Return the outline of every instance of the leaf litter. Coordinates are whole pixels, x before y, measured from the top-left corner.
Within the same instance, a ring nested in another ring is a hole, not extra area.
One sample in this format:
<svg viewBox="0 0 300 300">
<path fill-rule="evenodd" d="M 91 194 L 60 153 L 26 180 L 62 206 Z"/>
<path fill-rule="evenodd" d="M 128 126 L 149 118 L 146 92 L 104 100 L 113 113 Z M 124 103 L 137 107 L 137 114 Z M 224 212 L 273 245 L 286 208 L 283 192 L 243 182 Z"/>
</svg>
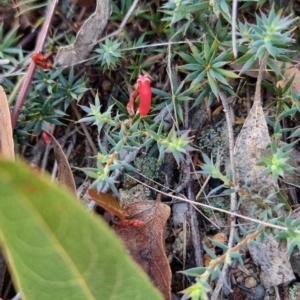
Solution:
<svg viewBox="0 0 300 300">
<path fill-rule="evenodd" d="M 273 194 L 279 189 L 278 185 L 274 180 L 271 174 L 263 175 L 264 167 L 256 165 L 262 160 L 262 156 L 266 153 L 271 142 L 261 102 L 261 83 L 267 60 L 267 55 L 262 61 L 257 80 L 254 103 L 237 139 L 234 151 L 235 161 L 236 183 L 240 186 L 247 185 L 252 194 L 259 194 L 263 197 Z M 295 278 L 287 256 L 287 248 L 281 245 L 274 239 L 270 237 L 263 242 L 259 247 L 253 246 L 248 246 L 251 255 L 255 263 L 260 266 L 261 270 L 260 275 L 260 281 L 266 288 L 284 283 L 288 283 Z M 249 199 L 243 199 L 240 204 L 239 209 L 242 215 L 247 216 L 251 216 L 253 207 L 256 204 Z M 276 196 L 272 196 L 272 206 L 281 203 Z M 258 219 L 263 220 L 262 213 L 255 215 Z M 285 214 L 283 208 L 277 213 Z M 239 223 L 246 223 L 241 218 Z"/>
<path fill-rule="evenodd" d="M 146 224 L 144 226 L 135 228 L 114 226 L 117 234 L 122 239 L 134 260 L 137 262 L 150 277 L 155 286 L 163 293 L 164 297 L 168 300 L 172 299 L 171 294 L 171 279 L 172 275 L 169 263 L 166 256 L 165 245 L 165 232 L 166 222 L 170 215 L 170 207 L 160 201 L 145 200 L 128 204 L 124 209 L 126 214 L 131 218 L 137 219 L 142 221 Z"/>
</svg>

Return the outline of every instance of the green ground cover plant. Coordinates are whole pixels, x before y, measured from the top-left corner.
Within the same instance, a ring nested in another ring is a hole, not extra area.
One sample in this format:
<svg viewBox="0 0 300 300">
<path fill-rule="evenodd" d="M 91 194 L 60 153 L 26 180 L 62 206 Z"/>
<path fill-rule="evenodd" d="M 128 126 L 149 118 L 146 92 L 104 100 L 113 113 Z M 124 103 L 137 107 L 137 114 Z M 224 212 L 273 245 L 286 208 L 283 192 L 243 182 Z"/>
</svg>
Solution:
<svg viewBox="0 0 300 300">
<path fill-rule="evenodd" d="M 187 124 L 189 112 L 205 103 L 208 108 L 221 99 L 220 94 L 225 93 L 230 97 L 238 97 L 239 91 L 235 84 L 256 64 L 260 64 L 266 58 L 268 72 L 277 76 L 277 82 L 284 79 L 285 64 L 293 62 L 294 51 L 298 48 L 295 29 L 299 22 L 292 7 L 284 11 L 272 1 L 250 1 L 238 3 L 240 11 L 250 5 L 261 10 L 254 14 L 247 13 L 236 22 L 232 22 L 232 1 L 220 0 L 209 1 L 183 0 L 147 1 L 136 6 L 125 26 L 116 36 L 112 36 L 97 43 L 87 59 L 72 67 L 63 69 L 52 66 L 48 70 L 38 67 L 30 84 L 25 103 L 19 109 L 14 134 L 16 149 L 22 145 L 32 145 L 32 136 L 35 142 L 40 139 L 43 130 L 47 131 L 54 126 L 64 128 L 70 124 L 82 125 L 89 130 L 96 153 L 92 154 L 94 165 L 75 168 L 92 179 L 91 186 L 100 191 L 108 189 L 118 196 L 119 181 L 113 176 L 116 172 L 135 171 L 134 162 L 124 159 L 124 152 L 128 156 L 141 151 L 150 156 L 154 156 L 160 165 L 170 152 L 176 163 L 176 167 L 183 169 L 183 165 L 192 152 L 200 152 L 194 142 L 194 134 Z M 272 174 L 275 182 L 293 169 L 288 163 L 291 148 L 299 141 L 300 129 L 295 120 L 300 108 L 299 95 L 293 88 L 294 76 L 282 87 L 264 79 L 263 85 L 273 96 L 270 105 L 272 112 L 266 119 L 272 139 L 270 155 L 266 154 L 259 164 L 265 167 L 265 174 Z M 23 31 L 11 27 L 4 21 L 0 21 L 4 25 L 0 27 L 0 82 L 6 93 L 12 111 L 18 106 L 17 95 L 22 84 L 33 50 L 23 47 Z M 195 278 L 195 282 L 183 291 L 183 299 L 208 299 L 211 281 L 221 276 L 222 265 L 236 258 L 242 264 L 239 249 L 259 235 L 265 234 L 266 226 L 261 224 L 254 230 L 247 232 L 245 240 L 237 240 L 236 249 L 220 245 L 225 253 L 220 259 L 206 249 L 214 259 L 210 265 L 185 271 L 185 275 Z M 80 8 L 70 3 L 60 3 L 57 16 L 60 23 L 67 24 L 68 30 L 53 27 L 49 32 L 49 39 L 43 44 L 43 53 L 49 54 L 50 60 L 54 58 L 59 47 L 74 41 L 76 33 L 74 28 Z M 237 191 L 241 197 L 255 198 L 246 187 L 237 185 L 232 175 L 233 170 L 223 171 L 218 154 L 216 161 L 203 152 L 201 169 L 195 173 L 219 179 L 222 183 L 217 189 L 223 188 L 227 196 Z M 273 212 L 280 207 L 272 207 L 268 198 L 263 200 L 266 222 L 280 230 L 275 233 L 277 240 L 286 240 L 289 254 L 299 245 L 300 222 L 287 218 L 274 217 Z M 149 114 L 145 116 L 136 115 L 131 116 L 126 107 L 131 94 L 136 88 L 137 75 L 147 75 L 151 80 L 153 98 Z M 51 1 L 27 1 L 26 7 L 21 5 L 12 19 L 31 13 L 36 13 L 33 27 L 43 23 Z M 127 12 L 135 5 L 133 1 L 112 1 L 112 10 L 106 34 L 110 34 L 114 26 L 119 27 Z M 18 278 L 20 271 L 17 264 L 11 268 L 15 273 L 15 279 L 25 298 L 36 299 L 34 295 L 25 296 L 27 283 Z M 23 167 L 11 164 L 9 168 L 10 176 L 20 168 L 20 178 L 14 183 L 16 188 L 24 183 L 27 172 Z M 156 289 L 151 290 L 149 282 L 143 277 L 146 286 L 139 285 L 138 292 L 144 294 L 144 286 L 150 296 L 146 299 L 161 299 Z M 1 241 L 7 243 L 7 255 L 13 258 L 12 250 L 14 246 L 5 239 L 12 233 L 3 231 Z M 279 142 L 287 134 L 294 142 L 283 147 Z M 6 188 L 8 174 L 0 182 L 8 193 L 12 192 L 14 187 Z M 78 214 L 87 219 L 87 223 L 96 221 L 78 208 Z M 105 228 L 98 224 L 93 229 L 96 235 Z M 238 71 L 229 67 L 234 63 L 243 65 Z M 125 291 L 122 286 L 121 291 L 133 297 L 130 288 Z M 80 299 L 101 299 L 92 295 Z M 118 254 L 127 264 L 126 254 Z M 35 188 L 46 185 L 43 179 Z M 171 121 L 166 121 L 164 115 L 170 115 Z M 7 163 L 2 162 L 3 172 Z M 115 243 L 111 234 L 108 239 Z M 3 229 L 9 225 L 2 223 Z M 4 3 L 10 8 L 10 2 Z M 26 191 L 22 191 L 22 195 L 26 196 Z"/>
</svg>

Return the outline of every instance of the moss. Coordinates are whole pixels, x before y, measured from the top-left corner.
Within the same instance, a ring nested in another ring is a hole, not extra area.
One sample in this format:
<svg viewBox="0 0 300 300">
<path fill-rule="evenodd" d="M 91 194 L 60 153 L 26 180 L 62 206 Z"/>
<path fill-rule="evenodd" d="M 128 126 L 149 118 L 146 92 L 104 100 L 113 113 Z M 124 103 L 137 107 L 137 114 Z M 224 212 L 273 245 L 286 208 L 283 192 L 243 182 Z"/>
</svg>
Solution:
<svg viewBox="0 0 300 300">
<path fill-rule="evenodd" d="M 295 283 L 289 290 L 289 294 L 290 300 L 296 300 L 300 299 L 300 283 Z"/>
<path fill-rule="evenodd" d="M 160 165 L 160 164 L 157 159 L 156 159 L 152 157 L 139 157 L 135 159 L 134 164 L 135 168 L 143 175 L 150 179 L 154 179 L 158 178 L 158 173 Z"/>
<path fill-rule="evenodd" d="M 229 197 L 216 197 L 211 199 L 210 199 L 208 204 L 214 207 L 215 207 L 228 211 L 230 210 L 230 201 Z M 203 211 L 207 217 L 211 217 L 212 215 L 212 210 L 207 208 L 203 208 Z M 225 216 L 225 213 L 217 212 L 221 215 L 219 216 Z"/>
<path fill-rule="evenodd" d="M 139 184 L 129 189 L 121 189 L 119 190 L 120 196 L 120 202 L 122 207 L 123 207 L 133 202 L 145 200 L 152 200 L 151 194 L 151 190 L 141 184 Z"/>
<path fill-rule="evenodd" d="M 227 126 L 225 121 L 221 125 L 214 128 L 213 127 L 209 128 L 202 133 L 199 139 L 198 143 L 200 150 L 205 152 L 213 157 L 214 162 L 216 158 L 219 151 L 220 156 L 221 164 L 226 164 L 226 160 L 229 156 L 229 150 L 228 146 L 229 144 Z M 237 136 L 240 130 L 240 126 L 234 126 L 234 136 Z"/>
</svg>

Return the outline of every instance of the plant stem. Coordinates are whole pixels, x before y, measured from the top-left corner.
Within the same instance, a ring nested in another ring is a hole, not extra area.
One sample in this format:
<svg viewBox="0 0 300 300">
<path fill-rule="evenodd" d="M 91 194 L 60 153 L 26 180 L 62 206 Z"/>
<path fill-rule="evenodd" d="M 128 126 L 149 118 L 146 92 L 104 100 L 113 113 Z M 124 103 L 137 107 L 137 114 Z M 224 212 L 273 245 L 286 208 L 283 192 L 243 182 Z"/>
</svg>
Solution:
<svg viewBox="0 0 300 300">
<path fill-rule="evenodd" d="M 12 113 L 12 128 L 14 129 L 17 123 L 19 116 L 21 110 L 25 102 L 26 97 L 30 88 L 31 83 L 36 69 L 36 65 L 32 60 L 26 73 L 24 82 L 21 88 L 20 93 L 17 99 L 14 109 Z M 40 33 L 38 39 L 34 52 L 37 53 L 41 52 L 46 39 L 47 35 L 58 1 L 59 0 L 54 0 L 50 2 L 49 7 L 47 13 L 45 22 L 44 22 Z"/>
</svg>

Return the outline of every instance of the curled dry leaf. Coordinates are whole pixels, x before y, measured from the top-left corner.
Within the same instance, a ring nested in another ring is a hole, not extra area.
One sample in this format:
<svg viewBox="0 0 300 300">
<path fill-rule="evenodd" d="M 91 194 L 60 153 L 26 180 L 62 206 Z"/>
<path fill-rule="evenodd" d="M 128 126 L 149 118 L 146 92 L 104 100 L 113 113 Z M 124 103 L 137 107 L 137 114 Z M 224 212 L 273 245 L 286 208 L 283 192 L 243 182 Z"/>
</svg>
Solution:
<svg viewBox="0 0 300 300">
<path fill-rule="evenodd" d="M 126 225 L 126 219 L 121 207 L 119 201 L 111 195 L 111 194 L 98 192 L 96 189 L 92 188 L 87 191 L 89 198 L 96 202 L 96 204 L 97 204 L 107 211 L 111 213 L 113 216 L 117 216 L 120 222 L 121 227 Z"/>
<path fill-rule="evenodd" d="M 63 150 L 58 142 L 54 137 L 53 135 L 48 132 L 44 131 L 44 135 L 45 134 L 49 137 L 50 137 L 53 147 L 55 158 L 57 162 L 58 168 L 58 179 L 59 183 L 65 186 L 77 197 L 76 190 L 76 188 L 74 178 L 67 158 Z"/>
<path fill-rule="evenodd" d="M 58 66 L 65 67 L 77 64 L 86 58 L 93 48 L 103 31 L 106 26 L 109 17 L 111 13 L 111 0 L 97 0 L 95 12 L 88 18 L 82 26 L 77 35 L 74 44 L 64 47 L 59 48 L 55 61 L 55 65 Z"/>
<path fill-rule="evenodd" d="M 125 207 L 125 212 L 129 217 L 143 221 L 146 225 L 139 227 L 125 227 L 125 228 L 114 226 L 117 233 L 124 242 L 131 255 L 149 276 L 154 284 L 162 293 L 167 300 L 171 300 L 171 272 L 168 260 L 166 256 L 164 242 L 165 225 L 170 213 L 170 207 L 158 201 L 143 200 L 145 201 L 142 201 L 131 203 Z"/>
<path fill-rule="evenodd" d="M 7 98 L 2 86 L 0 86 L 0 155 L 5 158 L 9 159 L 14 160 L 14 146 L 12 128 L 11 118 Z"/>
</svg>

